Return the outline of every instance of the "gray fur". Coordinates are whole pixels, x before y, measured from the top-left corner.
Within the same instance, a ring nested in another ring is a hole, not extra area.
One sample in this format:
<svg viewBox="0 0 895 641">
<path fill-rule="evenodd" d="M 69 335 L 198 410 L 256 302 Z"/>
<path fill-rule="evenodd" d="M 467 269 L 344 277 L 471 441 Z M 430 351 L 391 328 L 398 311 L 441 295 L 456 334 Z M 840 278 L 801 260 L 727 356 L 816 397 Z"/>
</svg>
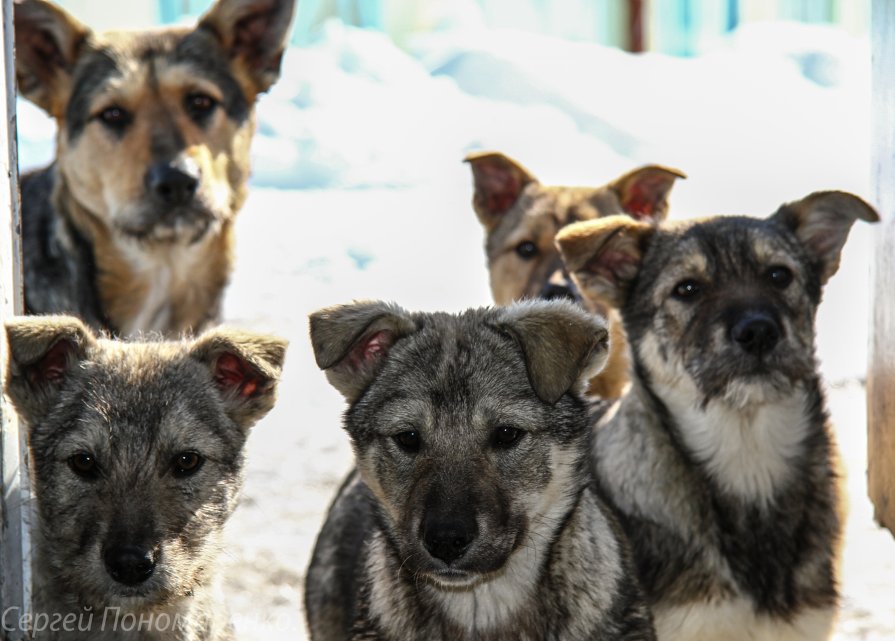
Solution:
<svg viewBox="0 0 895 641">
<path fill-rule="evenodd" d="M 221 328 L 190 341 L 127 343 L 94 336 L 81 321 L 71 317 L 27 317 L 11 321 L 6 328 L 11 353 L 6 390 L 27 428 L 37 512 L 34 611 L 54 616 L 76 614 L 88 630 L 55 628 L 36 635 L 37 640 L 221 641 L 233 638 L 225 608 L 219 598 L 215 564 L 221 545 L 223 525 L 233 511 L 242 482 L 243 452 L 249 428 L 272 408 L 286 345 L 281 339 Z M 110 547 L 135 545 L 150 552 L 155 566 L 148 579 L 132 585 L 114 579 L 105 559 Z M 202 461 L 192 474 L 181 476 L 176 464 L 182 453 L 196 453 Z M 95 470 L 86 476 L 77 470 L 76 460 L 87 453 L 95 460 Z M 155 622 L 133 632 L 129 616 Z"/>
<path fill-rule="evenodd" d="M 607 332 L 603 321 L 566 302 L 541 301 L 497 309 L 470 310 L 460 315 L 409 313 L 391 304 L 364 303 L 322 310 L 311 316 L 311 339 L 320 366 L 341 371 L 333 382 L 349 399 L 344 425 L 352 440 L 358 467 L 339 492 L 318 538 L 306 584 L 306 609 L 314 641 L 427 639 L 433 641 L 511 640 L 654 639 L 651 617 L 643 602 L 619 527 L 594 490 L 586 461 L 590 436 L 579 386 L 605 361 Z M 447 558 L 427 538 L 445 520 L 471 530 L 458 557 Z M 496 439 L 501 427 L 522 429 L 520 438 L 503 447 Z M 420 438 L 418 450 L 408 449 L 399 436 L 414 429 Z"/>
<path fill-rule="evenodd" d="M 814 320 L 823 284 L 835 270 L 850 226 L 857 219 L 876 220 L 873 209 L 854 195 L 823 191 L 785 206 L 768 219 L 725 217 L 663 225 L 654 230 L 618 217 L 571 227 L 558 236 L 558 244 L 584 295 L 599 295 L 619 303 L 634 357 L 633 387 L 613 408 L 597 407 L 594 461 L 601 487 L 621 513 L 622 522 L 632 541 L 641 579 L 651 598 L 660 639 L 823 639 L 830 635 L 838 597 L 835 575 L 842 525 L 838 493 L 837 458 L 814 358 Z M 764 351 L 749 352 L 735 339 L 737 322 L 758 315 L 779 329 L 779 339 Z M 696 294 L 680 297 L 680 285 L 696 282 Z M 791 281 L 779 280 L 779 266 L 789 269 Z"/>
</svg>

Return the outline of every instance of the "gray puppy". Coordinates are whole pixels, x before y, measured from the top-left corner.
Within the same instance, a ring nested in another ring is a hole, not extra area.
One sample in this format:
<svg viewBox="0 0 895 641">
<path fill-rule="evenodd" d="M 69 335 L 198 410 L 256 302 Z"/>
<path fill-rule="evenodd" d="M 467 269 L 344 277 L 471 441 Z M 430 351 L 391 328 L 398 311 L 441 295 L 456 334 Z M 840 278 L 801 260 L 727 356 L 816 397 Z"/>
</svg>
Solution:
<svg viewBox="0 0 895 641">
<path fill-rule="evenodd" d="M 840 192 L 820 192 L 783 206 L 770 218 L 722 217 L 651 227 L 622 216 L 573 225 L 561 231 L 556 240 L 583 294 L 613 301 L 620 309 L 633 354 L 633 386 L 599 421 L 594 453 L 600 483 L 618 509 L 633 543 L 640 576 L 651 597 L 660 640 L 819 640 L 830 636 L 837 606 L 836 570 L 842 521 L 837 486 L 837 462 L 814 353 L 814 321 L 824 283 L 836 272 L 847 235 L 855 220 L 877 221 L 877 213 L 858 197 Z"/>
<path fill-rule="evenodd" d="M 80 320 L 62 316 L 17 318 L 6 326 L 11 355 L 6 391 L 27 426 L 38 515 L 35 567 L 35 639 L 218 641 L 232 637 L 225 609 L 218 598 L 215 563 L 221 544 L 223 525 L 234 509 L 242 480 L 244 446 L 250 427 L 272 408 L 287 343 L 278 338 L 219 328 L 192 340 L 179 342 L 129 343 L 97 338 Z"/>
<path fill-rule="evenodd" d="M 653 627 L 618 525 L 594 490 L 588 464 L 590 433 L 581 389 L 607 358 L 606 323 L 570 303 L 540 301 L 499 309 L 470 310 L 460 315 L 409 313 L 396 306 L 374 302 L 325 309 L 311 315 L 311 337 L 318 364 L 349 403 L 343 422 L 353 443 L 358 469 L 341 490 L 320 533 L 307 579 L 306 607 L 314 640 L 511 640 L 654 639 Z"/>
</svg>

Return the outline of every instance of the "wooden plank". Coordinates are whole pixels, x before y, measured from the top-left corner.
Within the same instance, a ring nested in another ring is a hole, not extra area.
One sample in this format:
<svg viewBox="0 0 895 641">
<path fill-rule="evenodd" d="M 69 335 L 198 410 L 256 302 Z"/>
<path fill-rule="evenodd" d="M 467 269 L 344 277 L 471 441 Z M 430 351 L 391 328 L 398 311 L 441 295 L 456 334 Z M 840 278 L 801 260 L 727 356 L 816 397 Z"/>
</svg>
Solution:
<svg viewBox="0 0 895 641">
<path fill-rule="evenodd" d="M 889 0 L 872 0 L 872 59 L 873 93 L 872 108 L 874 189 L 882 220 L 881 227 L 877 231 L 871 279 L 872 285 L 872 303 L 868 381 L 868 488 L 878 522 L 895 533 L 895 4 Z"/>
<path fill-rule="evenodd" d="M 30 571 L 30 538 L 28 529 L 29 489 L 24 444 L 15 415 L 0 396 L 0 504 L 0 598 L 2 622 L 0 636 L 9 641 L 25 639 L 25 631 L 13 624 L 30 611 L 31 578 Z M 15 79 L 13 53 L 13 0 L 2 0 L 2 66 L 2 84 L 5 88 L 5 100 L 0 100 L 0 150 L 7 149 L 6 153 L 0 152 L 0 176 L 6 176 L 5 182 L 0 185 L 0 321 L 23 312 L 21 254 L 15 118 Z M 0 385 L 6 370 L 6 341 L 0 337 Z"/>
</svg>

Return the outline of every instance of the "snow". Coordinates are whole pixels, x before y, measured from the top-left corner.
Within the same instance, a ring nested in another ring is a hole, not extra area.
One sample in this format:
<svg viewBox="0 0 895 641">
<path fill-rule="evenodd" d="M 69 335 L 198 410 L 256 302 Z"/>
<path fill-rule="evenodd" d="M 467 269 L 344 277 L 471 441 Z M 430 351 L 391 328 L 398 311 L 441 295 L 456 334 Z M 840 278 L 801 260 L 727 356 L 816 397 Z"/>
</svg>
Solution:
<svg viewBox="0 0 895 641">
<path fill-rule="evenodd" d="M 251 196 L 237 223 L 237 265 L 224 307 L 227 322 L 276 332 L 292 339 L 278 405 L 251 437 L 245 498 L 229 526 L 226 557 L 228 595 L 241 639 L 304 638 L 300 586 L 316 532 L 338 482 L 352 463 L 346 435 L 338 428 L 343 403 L 315 367 L 307 339 L 306 314 L 322 306 L 362 298 L 386 298 L 410 308 L 455 310 L 490 303 L 480 229 L 471 210 L 471 177 L 461 159 L 469 150 L 495 148 L 518 158 L 546 183 L 599 185 L 641 163 L 662 163 L 683 169 L 690 176 L 672 191 L 672 217 L 727 213 L 765 216 L 782 203 L 821 189 L 845 189 L 871 200 L 869 154 L 869 48 L 867 42 L 826 27 L 761 23 L 743 28 L 701 58 L 682 59 L 653 54 L 632 56 L 613 49 L 511 31 L 451 28 L 406 39 L 404 50 L 383 35 L 330 22 L 316 43 L 286 53 L 282 80 L 259 102 Z M 866 453 L 862 378 L 867 358 L 868 268 L 872 227 L 859 223 L 851 235 L 840 270 L 828 286 L 818 322 L 818 349 L 847 463 L 852 508 L 844 573 L 844 610 L 837 640 L 890 638 L 894 633 L 895 543 L 873 525 L 864 476 Z M 18 118 L 21 167 L 38 167 L 52 159 L 54 124 L 31 105 L 20 100 Z"/>
</svg>

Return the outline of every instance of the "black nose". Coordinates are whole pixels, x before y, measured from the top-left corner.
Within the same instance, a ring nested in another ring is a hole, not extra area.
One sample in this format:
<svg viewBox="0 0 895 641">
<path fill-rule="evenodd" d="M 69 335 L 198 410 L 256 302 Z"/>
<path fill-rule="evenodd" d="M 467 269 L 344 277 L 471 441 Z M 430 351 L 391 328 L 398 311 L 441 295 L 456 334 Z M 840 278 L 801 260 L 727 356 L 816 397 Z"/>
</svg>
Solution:
<svg viewBox="0 0 895 641">
<path fill-rule="evenodd" d="M 426 524 L 423 540 L 426 548 L 432 556 L 448 564 L 462 557 L 477 536 L 477 527 L 474 519 L 464 520 L 438 521 Z"/>
<path fill-rule="evenodd" d="M 155 560 L 151 551 L 132 545 L 121 545 L 108 548 L 104 553 L 104 562 L 109 575 L 116 581 L 125 585 L 132 586 L 137 585 L 147 580 L 153 573 L 155 566 Z"/>
<path fill-rule="evenodd" d="M 730 330 L 730 338 L 746 352 L 753 355 L 760 356 L 772 350 L 781 337 L 781 329 L 777 321 L 765 314 L 755 313 L 746 316 L 734 323 Z"/>
<path fill-rule="evenodd" d="M 560 285 L 549 283 L 540 292 L 539 298 L 546 300 L 568 299 L 573 301 L 577 300 L 576 296 L 571 288 L 565 285 Z"/>
<path fill-rule="evenodd" d="M 188 162 L 166 163 L 157 163 L 151 166 L 147 172 L 145 178 L 146 187 L 150 194 L 160 203 L 167 206 L 178 206 L 188 204 L 194 197 L 199 184 L 199 173 L 198 168 L 193 161 Z"/>
</svg>

